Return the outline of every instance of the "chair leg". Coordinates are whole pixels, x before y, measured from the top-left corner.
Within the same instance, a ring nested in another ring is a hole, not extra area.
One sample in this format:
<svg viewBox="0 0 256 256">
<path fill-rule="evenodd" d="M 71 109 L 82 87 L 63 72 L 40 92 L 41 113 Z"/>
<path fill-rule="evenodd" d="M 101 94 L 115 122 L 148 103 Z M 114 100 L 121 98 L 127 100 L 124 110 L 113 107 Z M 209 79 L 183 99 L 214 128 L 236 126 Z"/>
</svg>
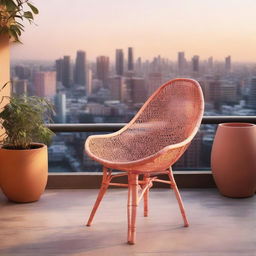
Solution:
<svg viewBox="0 0 256 256">
<path fill-rule="evenodd" d="M 128 223 L 127 239 L 128 243 L 129 243 L 131 235 L 131 206 L 132 208 L 131 199 L 131 186 L 129 185 L 130 181 L 130 176 L 128 173 L 128 193 L 127 208 L 127 225 Z"/>
<path fill-rule="evenodd" d="M 108 178 L 108 169 L 105 167 L 103 167 L 103 175 L 101 187 L 96 200 L 87 223 L 87 226 L 90 226 L 93 220 L 95 214 L 99 206 L 99 205 L 103 198 L 108 188 L 110 180 Z"/>
<path fill-rule="evenodd" d="M 134 174 L 130 173 L 132 174 L 128 174 L 128 243 L 130 244 L 134 244 L 136 239 L 136 218 L 138 202 L 138 174 Z"/>
<path fill-rule="evenodd" d="M 187 219 L 183 203 L 177 186 L 173 175 L 172 168 L 170 167 L 168 174 L 169 178 L 171 182 L 171 188 L 174 190 L 176 198 L 178 202 L 180 210 L 184 223 L 184 227 L 188 227 L 189 225 L 189 223 Z"/>
<path fill-rule="evenodd" d="M 148 217 L 148 207 L 149 191 L 149 187 L 145 192 L 143 196 L 144 202 L 144 217 Z M 143 178 L 144 181 L 146 181 L 146 185 L 149 179 L 149 175 L 147 174 L 145 174 Z"/>
</svg>

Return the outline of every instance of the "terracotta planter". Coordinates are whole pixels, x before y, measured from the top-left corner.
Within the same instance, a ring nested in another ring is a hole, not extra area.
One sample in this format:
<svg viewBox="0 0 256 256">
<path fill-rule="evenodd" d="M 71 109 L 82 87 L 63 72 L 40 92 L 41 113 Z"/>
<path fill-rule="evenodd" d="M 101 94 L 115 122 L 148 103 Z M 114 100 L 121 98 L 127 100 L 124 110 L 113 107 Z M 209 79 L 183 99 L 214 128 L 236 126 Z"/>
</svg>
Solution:
<svg viewBox="0 0 256 256">
<path fill-rule="evenodd" d="M 45 189 L 47 181 L 48 175 L 48 161 L 47 146 L 43 144 L 34 143 L 33 145 L 37 146 L 37 148 L 25 150 L 17 150 L 0 148 L 0 184 L 3 192 L 9 200 L 17 202 L 32 202 L 38 200 Z"/>
<path fill-rule="evenodd" d="M 211 166 L 215 182 L 221 194 L 230 197 L 248 197 L 254 195 L 256 188 L 256 127 L 254 124 L 244 123 L 226 123 L 222 124 L 219 124 L 213 144 L 211 156 Z"/>
</svg>

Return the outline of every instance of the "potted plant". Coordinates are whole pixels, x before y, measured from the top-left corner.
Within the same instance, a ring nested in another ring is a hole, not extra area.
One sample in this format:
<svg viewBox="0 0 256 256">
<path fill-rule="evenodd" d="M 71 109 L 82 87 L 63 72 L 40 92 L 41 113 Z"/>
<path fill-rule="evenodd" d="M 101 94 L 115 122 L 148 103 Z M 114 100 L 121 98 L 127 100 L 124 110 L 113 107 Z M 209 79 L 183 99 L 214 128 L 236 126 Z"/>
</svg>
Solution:
<svg viewBox="0 0 256 256">
<path fill-rule="evenodd" d="M 33 23 L 34 17 L 34 15 L 38 14 L 39 12 L 37 8 L 28 0 L 0 0 L 0 36 L 1 36 L 15 42 L 21 42 L 20 39 L 21 34 L 24 30 L 24 25 L 21 23 L 26 20 L 30 23 Z"/>
<path fill-rule="evenodd" d="M 0 185 L 4 193 L 9 200 L 17 202 L 30 202 L 38 200 L 43 192 L 46 186 L 48 174 L 48 160 L 47 147 L 45 144 L 49 143 L 54 133 L 45 126 L 44 122 L 51 119 L 51 115 L 53 111 L 52 105 L 46 100 L 42 98 L 33 96 L 19 96 L 15 97 L 9 97 L 9 103 L 5 105 L 0 113 L 0 125 L 4 130 L 2 145 L 0 149 Z"/>
<path fill-rule="evenodd" d="M 10 68 L 10 61 L 9 46 L 10 42 L 21 42 L 20 37 L 24 29 L 24 22 L 27 21 L 33 24 L 34 16 L 39 13 L 38 9 L 32 4 L 30 0 L 0 0 L 0 85 L 11 79 L 10 78 L 9 70 Z M 6 87 L 5 95 L 10 95 L 10 89 Z M 5 100 L 0 107 L 6 103 Z"/>
<path fill-rule="evenodd" d="M 45 187 L 47 181 L 48 171 L 47 149 L 46 145 L 39 143 L 34 143 L 34 141 L 43 142 L 48 142 L 53 134 L 50 130 L 46 128 L 43 124 L 45 114 L 49 114 L 52 109 L 51 105 L 45 100 L 40 98 L 23 96 L 21 97 L 3 97 L 0 101 L 0 107 L 4 98 L 9 100 L 9 104 L 4 106 L 0 115 L 0 125 L 4 130 L 4 134 L 0 135 L 0 141 L 2 141 L 2 147 L 0 150 L 0 184 L 3 191 L 10 200 L 21 202 L 29 202 L 38 200 Z M 28 0 L 0 0 L 0 50 L 5 48 L 10 42 L 21 42 L 20 37 L 24 29 L 23 21 L 27 21 L 33 24 L 34 16 L 39 13 L 38 9 Z M 6 62 L 1 62 L 2 70 L 9 68 L 9 58 L 6 54 Z M 6 83 L 2 89 L 8 84 Z"/>
</svg>

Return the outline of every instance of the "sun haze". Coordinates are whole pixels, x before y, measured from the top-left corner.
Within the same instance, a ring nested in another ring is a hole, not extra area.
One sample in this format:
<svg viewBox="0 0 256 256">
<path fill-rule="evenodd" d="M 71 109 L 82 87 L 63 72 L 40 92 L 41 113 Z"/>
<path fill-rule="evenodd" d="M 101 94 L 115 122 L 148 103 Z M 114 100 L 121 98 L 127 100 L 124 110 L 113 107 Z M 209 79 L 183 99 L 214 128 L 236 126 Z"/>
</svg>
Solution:
<svg viewBox="0 0 256 256">
<path fill-rule="evenodd" d="M 164 57 L 176 60 L 178 51 L 184 51 L 188 57 L 198 54 L 202 60 L 212 56 L 217 60 L 223 60 L 225 56 L 231 55 L 234 61 L 247 61 L 254 62 L 256 58 L 256 17 L 255 13 L 256 1 L 252 0 L 192 0 L 179 0 L 174 1 L 168 0 L 110 0 L 106 1 L 102 0 L 34 0 L 33 3 L 40 9 L 40 14 L 35 17 L 36 26 L 26 25 L 26 31 L 22 37 L 23 45 L 13 45 L 12 50 L 12 59 L 29 59 L 52 60 L 64 55 L 69 55 L 73 57 L 78 49 L 85 50 L 89 59 L 93 60 L 99 55 L 107 55 L 113 60 L 115 49 L 120 48 L 126 49 L 129 45 L 134 48 L 136 57 L 140 56 L 144 59 L 149 59 L 159 54 Z"/>
</svg>

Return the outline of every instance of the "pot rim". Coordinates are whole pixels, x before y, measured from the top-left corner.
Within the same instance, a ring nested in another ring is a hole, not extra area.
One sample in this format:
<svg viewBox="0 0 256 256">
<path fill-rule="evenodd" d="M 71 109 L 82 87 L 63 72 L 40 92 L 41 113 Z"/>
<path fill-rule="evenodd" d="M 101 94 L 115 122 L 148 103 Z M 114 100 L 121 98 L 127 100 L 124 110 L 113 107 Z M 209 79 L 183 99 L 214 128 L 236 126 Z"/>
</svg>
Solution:
<svg viewBox="0 0 256 256">
<path fill-rule="evenodd" d="M 218 126 L 222 128 L 226 128 L 233 129 L 231 128 L 235 129 L 233 128 L 239 129 L 243 128 L 243 129 L 247 128 L 246 129 L 255 127 L 255 124 L 251 123 L 235 122 L 232 122 L 228 123 L 220 123 Z"/>
<path fill-rule="evenodd" d="M 37 148 L 25 149 L 15 149 L 9 148 L 5 148 L 3 147 L 7 145 L 3 145 L 1 148 L 0 146 L 0 150 L 11 151 L 27 152 L 29 151 L 40 150 L 47 147 L 48 146 L 42 143 L 37 143 L 33 142 L 29 145 L 36 145 L 41 146 Z"/>
</svg>

